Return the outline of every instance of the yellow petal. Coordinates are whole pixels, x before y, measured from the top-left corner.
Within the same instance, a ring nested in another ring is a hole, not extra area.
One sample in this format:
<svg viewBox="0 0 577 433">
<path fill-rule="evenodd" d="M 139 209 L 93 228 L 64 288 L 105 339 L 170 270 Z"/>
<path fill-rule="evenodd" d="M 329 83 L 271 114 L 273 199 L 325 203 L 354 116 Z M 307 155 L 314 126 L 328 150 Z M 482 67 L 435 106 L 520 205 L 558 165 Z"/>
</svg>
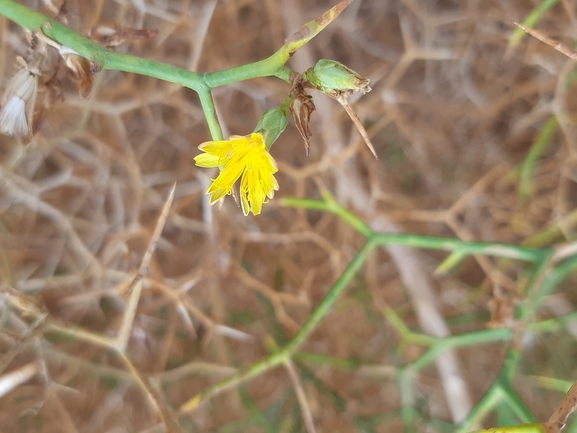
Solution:
<svg viewBox="0 0 577 433">
<path fill-rule="evenodd" d="M 197 166 L 202 167 L 209 168 L 214 167 L 218 167 L 220 158 L 217 156 L 209 154 L 204 153 L 204 154 L 197 155 L 194 159 Z"/>
<path fill-rule="evenodd" d="M 211 141 L 203 143 L 198 148 L 206 153 L 217 156 L 221 158 L 225 157 L 231 149 L 232 145 L 230 141 Z"/>
</svg>

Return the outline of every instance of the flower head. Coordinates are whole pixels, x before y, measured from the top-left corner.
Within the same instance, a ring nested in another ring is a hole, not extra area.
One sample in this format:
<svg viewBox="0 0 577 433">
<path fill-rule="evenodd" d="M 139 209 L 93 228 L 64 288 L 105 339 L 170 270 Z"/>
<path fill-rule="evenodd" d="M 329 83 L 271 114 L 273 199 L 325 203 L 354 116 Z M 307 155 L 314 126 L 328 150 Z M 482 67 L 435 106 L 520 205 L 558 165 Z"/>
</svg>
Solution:
<svg viewBox="0 0 577 433">
<path fill-rule="evenodd" d="M 226 195 L 231 194 L 232 187 L 240 177 L 240 195 L 242 210 L 246 216 L 251 210 L 255 216 L 260 214 L 264 202 L 274 197 L 274 193 L 279 187 L 274 175 L 278 170 L 276 163 L 268 151 L 262 133 L 253 133 L 248 136 L 231 136 L 230 140 L 214 141 L 203 143 L 199 147 L 204 153 L 195 157 L 196 165 L 200 167 L 220 167 L 220 173 L 207 190 L 207 194 L 211 194 L 210 204 L 214 204 Z"/>
</svg>

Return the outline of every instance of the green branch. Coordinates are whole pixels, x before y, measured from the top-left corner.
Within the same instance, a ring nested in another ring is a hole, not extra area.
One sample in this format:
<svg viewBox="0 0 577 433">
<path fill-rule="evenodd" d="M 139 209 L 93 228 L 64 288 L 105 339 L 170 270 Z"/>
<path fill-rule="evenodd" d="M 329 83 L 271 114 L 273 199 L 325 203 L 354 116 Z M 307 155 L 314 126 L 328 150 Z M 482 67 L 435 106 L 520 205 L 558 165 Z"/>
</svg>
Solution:
<svg viewBox="0 0 577 433">
<path fill-rule="evenodd" d="M 296 352 L 304 343 L 309 336 L 328 313 L 336 301 L 360 269 L 370 253 L 374 250 L 376 245 L 372 242 L 367 242 L 356 255 L 313 312 L 309 318 L 291 341 L 281 349 L 266 358 L 204 390 L 200 393 L 182 404 L 179 410 L 179 415 L 193 411 L 202 403 L 225 390 L 233 388 L 240 384 L 248 381 L 277 366 L 288 363 Z"/>
<path fill-rule="evenodd" d="M 301 30 L 293 35 L 283 46 L 268 58 L 255 62 L 223 70 L 201 74 L 166 64 L 112 51 L 100 45 L 65 25 L 35 10 L 11 0 L 0 0 L 0 14 L 31 31 L 41 31 L 49 38 L 75 51 L 80 55 L 88 59 L 102 69 L 114 70 L 135 73 L 172 82 L 199 91 L 259 77 L 276 76 L 285 81 L 290 81 L 290 70 L 284 66 L 293 54 L 317 35 L 341 13 L 351 0 L 343 1 L 318 18 L 305 24 Z"/>
<path fill-rule="evenodd" d="M 470 242 L 457 239 L 404 233 L 378 233 L 374 231 L 361 219 L 338 204 L 327 192 L 323 192 L 323 200 L 318 200 L 294 198 L 282 198 L 283 205 L 290 207 L 303 208 L 334 213 L 348 223 L 368 239 L 374 239 L 379 245 L 399 245 L 419 248 L 450 251 L 465 255 L 475 254 L 509 258 L 536 263 L 540 263 L 552 254 L 553 250 L 549 248 L 533 248 L 494 242 Z"/>
<path fill-rule="evenodd" d="M 213 140 L 222 140 L 224 139 L 214 104 L 211 91 L 211 90 L 207 88 L 198 92 L 201 104 L 209 129 L 211 136 Z"/>
</svg>

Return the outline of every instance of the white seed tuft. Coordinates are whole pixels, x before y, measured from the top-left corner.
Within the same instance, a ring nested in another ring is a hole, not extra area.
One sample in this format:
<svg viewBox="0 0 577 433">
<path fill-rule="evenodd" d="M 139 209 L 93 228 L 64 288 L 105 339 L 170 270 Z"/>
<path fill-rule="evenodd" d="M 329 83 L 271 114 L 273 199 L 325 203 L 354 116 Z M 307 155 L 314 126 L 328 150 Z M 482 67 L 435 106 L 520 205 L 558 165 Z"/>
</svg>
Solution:
<svg viewBox="0 0 577 433">
<path fill-rule="evenodd" d="M 5 105 L 0 113 L 0 130 L 10 136 L 14 135 L 21 136 L 25 136 L 29 134 L 29 130 L 26 115 L 26 103 L 18 96 L 14 95 L 10 99 L 6 105 Z"/>
</svg>

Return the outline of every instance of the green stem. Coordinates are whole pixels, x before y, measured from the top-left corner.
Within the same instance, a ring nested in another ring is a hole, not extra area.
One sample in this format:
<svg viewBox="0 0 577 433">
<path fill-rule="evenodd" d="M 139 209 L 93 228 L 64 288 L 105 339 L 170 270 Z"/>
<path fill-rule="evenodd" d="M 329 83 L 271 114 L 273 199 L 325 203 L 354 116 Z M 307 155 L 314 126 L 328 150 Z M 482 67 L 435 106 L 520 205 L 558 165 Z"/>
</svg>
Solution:
<svg viewBox="0 0 577 433">
<path fill-rule="evenodd" d="M 436 360 L 442 354 L 451 349 L 484 344 L 502 341 L 507 341 L 511 339 L 513 334 L 510 328 L 498 328 L 485 330 L 475 331 L 463 334 L 446 337 L 436 343 L 424 354 L 410 365 L 417 371 L 420 371 Z"/>
<path fill-rule="evenodd" d="M 202 108 L 205 115 L 211 136 L 213 140 L 222 140 L 224 139 L 214 104 L 211 91 L 208 87 L 198 92 Z"/>
<path fill-rule="evenodd" d="M 469 432 L 474 425 L 478 425 L 493 409 L 503 398 L 503 392 L 495 381 L 489 389 L 481 399 L 469 413 L 466 418 L 458 428 L 455 433 L 464 433 Z"/>
<path fill-rule="evenodd" d="M 535 288 L 530 295 L 528 304 L 521 309 L 522 318 L 526 320 L 534 316 L 539 307 L 545 298 L 571 273 L 577 270 L 577 255 L 569 258 L 564 261 L 552 270 L 548 271 L 549 261 L 544 261 L 542 266 L 535 271 L 539 272 L 538 277 L 541 280 L 537 280 L 534 286 Z"/>
<path fill-rule="evenodd" d="M 577 208 L 568 215 L 553 225 L 542 231 L 532 236 L 525 241 L 524 241 L 522 245 L 528 247 L 539 247 L 544 246 L 560 238 L 565 240 L 565 233 L 570 233 L 577 224 Z"/>
<path fill-rule="evenodd" d="M 277 73 L 279 69 L 283 67 L 290 57 L 285 51 L 284 46 L 268 58 L 255 62 L 227 69 L 220 71 L 205 73 L 203 77 L 205 83 L 208 87 L 212 88 L 260 77 L 273 76 Z"/>
<path fill-rule="evenodd" d="M 531 12 L 523 21 L 522 24 L 527 27 L 532 27 L 536 25 L 540 20 L 547 10 L 556 4 L 560 0 L 542 0 Z M 523 29 L 517 28 L 510 39 L 509 46 L 517 46 L 526 34 Z"/>
<path fill-rule="evenodd" d="M 500 384 L 503 394 L 503 399 L 507 402 L 510 409 L 512 410 L 522 423 L 530 423 L 538 421 L 536 417 L 528 406 L 524 402 L 514 389 L 507 383 L 502 383 Z"/>
<path fill-rule="evenodd" d="M 275 76 L 289 83 L 292 70 L 284 66 L 294 52 L 322 30 L 324 26 L 313 31 L 307 38 L 292 44 L 284 45 L 268 58 L 256 62 L 218 71 L 201 74 L 166 64 L 112 51 L 100 45 L 65 25 L 35 10 L 11 0 L 0 0 L 0 14 L 31 31 L 42 31 L 46 36 L 60 44 L 72 49 L 95 64 L 101 69 L 114 70 L 135 73 L 175 83 L 199 91 L 259 77 Z"/>
<path fill-rule="evenodd" d="M 298 350 L 312 332 L 323 319 L 332 307 L 339 296 L 345 290 L 349 283 L 360 269 L 370 253 L 374 250 L 376 243 L 368 241 L 359 251 L 329 291 L 325 296 L 299 331 L 287 346 L 283 350 L 290 354 Z"/>
<path fill-rule="evenodd" d="M 519 196 L 520 200 L 525 200 L 530 197 L 533 187 L 533 180 L 535 168 L 539 160 L 549 145 L 559 126 L 556 116 L 553 115 L 544 126 L 532 146 L 521 166 L 519 190 Z"/>
<path fill-rule="evenodd" d="M 291 82 L 291 76 L 292 76 L 297 73 L 285 66 L 282 66 L 284 67 L 279 68 L 274 75 L 276 77 L 290 84 Z"/>
<path fill-rule="evenodd" d="M 493 242 L 472 242 L 462 241 L 457 239 L 410 234 L 398 233 L 381 233 L 375 235 L 375 241 L 382 245 L 401 245 L 419 248 L 454 251 L 464 254 L 474 254 L 513 258 L 519 260 L 534 262 L 540 262 L 551 250 L 547 248 L 537 249 Z"/>
<path fill-rule="evenodd" d="M 286 352 L 282 351 L 271 355 L 262 360 L 255 363 L 249 367 L 221 381 L 216 384 L 205 389 L 194 397 L 185 402 L 180 408 L 178 412 L 181 415 L 188 412 L 194 411 L 200 404 L 214 396 L 226 390 L 234 388 L 240 384 L 248 381 L 277 366 L 287 363 L 287 357 Z"/>
<path fill-rule="evenodd" d="M 296 352 L 293 357 L 294 360 L 314 365 L 323 366 L 327 366 L 334 369 L 345 370 L 356 370 L 362 366 L 362 362 L 357 360 L 344 358 L 337 358 L 318 353 L 310 352 Z"/>
<path fill-rule="evenodd" d="M 532 248 L 493 242 L 468 242 L 457 239 L 402 233 L 376 233 L 363 221 L 357 216 L 342 207 L 328 195 L 324 194 L 324 200 L 318 200 L 294 198 L 282 198 L 283 205 L 290 207 L 304 208 L 334 213 L 348 223 L 368 239 L 373 239 L 380 245 L 400 245 L 421 248 L 452 251 L 462 254 L 476 254 L 512 258 L 532 262 L 541 262 L 553 252 L 551 248 Z"/>
<path fill-rule="evenodd" d="M 289 207 L 302 208 L 322 211 L 334 213 L 358 231 L 367 238 L 370 238 L 375 232 L 363 221 L 358 217 L 341 206 L 333 199 L 328 192 L 324 191 L 322 192 L 324 200 L 317 200 L 288 197 L 282 199 L 282 205 Z"/>
<path fill-rule="evenodd" d="M 252 379 L 273 368 L 290 361 L 292 356 L 302 345 L 330 310 L 339 296 L 343 292 L 362 266 L 368 256 L 377 245 L 373 242 L 367 242 L 356 255 L 316 308 L 300 330 L 290 342 L 279 351 L 206 389 L 187 401 L 180 407 L 179 412 L 181 414 L 193 411 L 203 402 L 220 393 Z"/>
</svg>

